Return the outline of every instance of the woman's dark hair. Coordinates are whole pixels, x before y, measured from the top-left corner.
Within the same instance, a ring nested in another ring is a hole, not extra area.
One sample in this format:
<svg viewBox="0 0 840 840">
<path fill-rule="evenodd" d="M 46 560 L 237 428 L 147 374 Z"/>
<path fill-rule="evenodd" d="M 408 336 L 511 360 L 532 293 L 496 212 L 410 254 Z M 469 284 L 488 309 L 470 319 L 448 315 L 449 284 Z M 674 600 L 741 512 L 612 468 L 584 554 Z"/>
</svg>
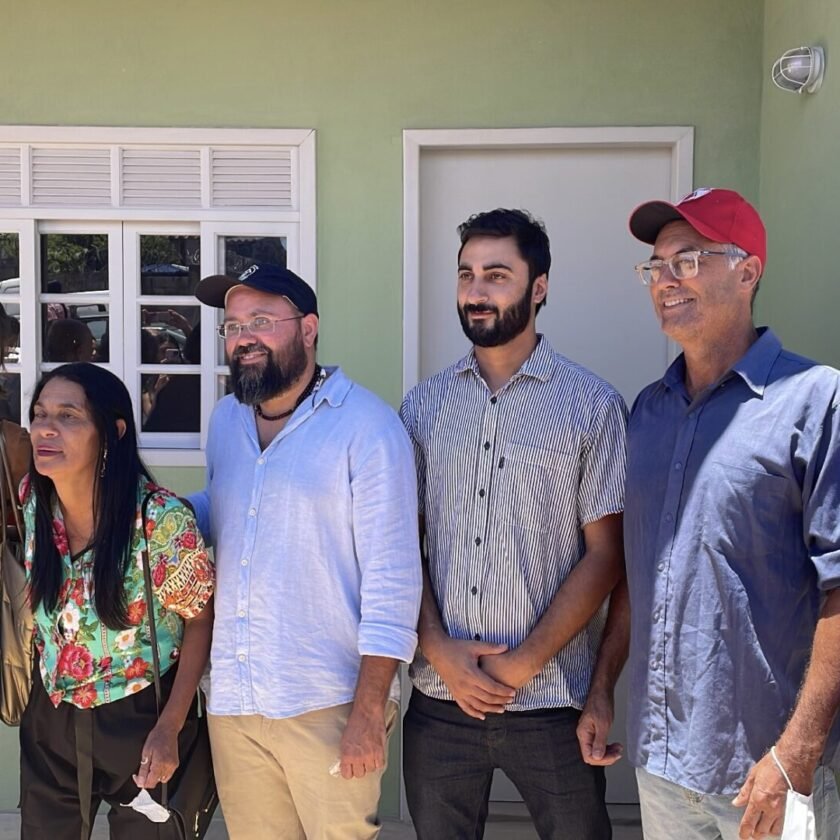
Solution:
<svg viewBox="0 0 840 840">
<path fill-rule="evenodd" d="M 90 363 L 73 363 L 63 365 L 44 375 L 36 385 L 29 410 L 30 424 L 34 418 L 34 409 L 46 384 L 55 378 L 78 384 L 82 389 L 100 441 L 99 453 L 96 465 L 93 505 L 95 526 L 92 543 L 93 555 L 93 600 L 98 618 L 109 628 L 119 630 L 129 627 L 124 582 L 125 573 L 131 560 L 130 550 L 136 521 L 137 489 L 141 477 L 152 478 L 138 454 L 136 429 L 130 397 L 123 383 L 106 369 Z M 63 567 L 53 536 L 52 511 L 56 493 L 53 480 L 36 472 L 33 459 L 30 469 L 30 480 L 36 503 L 33 561 L 31 579 L 31 599 L 33 608 L 42 602 L 48 611 L 55 609 L 63 577 Z M 119 436 L 117 420 L 125 421 L 125 433 Z"/>
</svg>

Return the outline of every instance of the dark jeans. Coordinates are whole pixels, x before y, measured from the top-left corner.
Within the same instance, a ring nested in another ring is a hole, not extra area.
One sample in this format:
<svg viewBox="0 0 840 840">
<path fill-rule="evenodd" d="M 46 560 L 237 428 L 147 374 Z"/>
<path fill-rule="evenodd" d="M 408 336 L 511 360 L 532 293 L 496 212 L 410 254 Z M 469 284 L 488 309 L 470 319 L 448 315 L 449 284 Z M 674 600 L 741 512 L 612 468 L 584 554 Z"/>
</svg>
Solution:
<svg viewBox="0 0 840 840">
<path fill-rule="evenodd" d="M 178 836 L 173 821 L 161 824 L 152 823 L 144 815 L 121 805 L 131 801 L 139 792 L 130 775 L 138 771 L 142 745 L 157 721 L 154 688 L 150 686 L 135 694 L 92 709 L 80 709 L 64 701 L 56 709 L 50 701 L 36 665 L 33 677 L 32 692 L 20 726 L 21 766 L 21 840 L 79 840 L 84 835 L 79 785 L 79 760 L 90 762 L 92 773 L 91 796 L 88 821 L 90 826 L 102 800 L 113 806 L 108 816 L 111 837 L 120 840 L 168 840 Z M 197 730 L 194 705 L 179 736 L 179 756 L 189 755 Z M 168 697 L 177 668 L 173 666 L 161 679 L 164 700 Z M 180 767 L 169 784 L 171 796 L 180 780 Z M 158 800 L 161 788 L 149 791 Z"/>
<path fill-rule="evenodd" d="M 490 715 L 483 721 L 466 716 L 454 703 L 430 699 L 415 689 L 404 722 L 404 772 L 408 805 L 419 840 L 480 840 L 483 836 L 493 771 L 501 768 L 520 792 L 542 840 L 610 840 L 612 832 L 604 801 L 605 781 L 604 770 L 583 763 L 575 731 L 580 712 L 571 708 L 551 709 Z"/>
</svg>

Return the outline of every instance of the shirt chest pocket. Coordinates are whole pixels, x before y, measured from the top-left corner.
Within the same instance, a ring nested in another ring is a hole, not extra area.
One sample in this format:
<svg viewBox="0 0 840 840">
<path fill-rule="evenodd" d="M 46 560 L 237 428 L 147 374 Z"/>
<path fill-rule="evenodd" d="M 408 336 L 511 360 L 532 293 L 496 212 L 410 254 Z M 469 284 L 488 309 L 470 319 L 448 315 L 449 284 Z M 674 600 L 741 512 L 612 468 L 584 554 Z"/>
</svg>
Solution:
<svg viewBox="0 0 840 840">
<path fill-rule="evenodd" d="M 711 474 L 703 509 L 703 539 L 706 544 L 720 552 L 734 563 L 739 559 L 748 562 L 757 558 L 771 558 L 777 556 L 781 562 L 788 562 L 783 548 L 790 545 L 791 533 L 801 515 L 800 504 L 790 495 L 795 486 L 785 477 L 750 468 L 717 462 L 709 464 Z"/>
<path fill-rule="evenodd" d="M 494 477 L 495 491 L 494 509 L 500 519 L 518 527 L 540 530 L 544 530 L 557 524 L 551 512 L 560 508 L 576 510 L 577 489 L 579 470 L 578 460 L 575 455 L 521 443 L 507 443 L 494 464 Z"/>
</svg>

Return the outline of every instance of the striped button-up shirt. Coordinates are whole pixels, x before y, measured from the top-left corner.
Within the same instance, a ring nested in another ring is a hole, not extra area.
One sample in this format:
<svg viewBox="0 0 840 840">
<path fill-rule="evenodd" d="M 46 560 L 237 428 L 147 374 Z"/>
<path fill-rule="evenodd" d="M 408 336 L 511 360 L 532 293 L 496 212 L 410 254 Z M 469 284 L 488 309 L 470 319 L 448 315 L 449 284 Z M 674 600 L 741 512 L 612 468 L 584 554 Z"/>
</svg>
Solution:
<svg viewBox="0 0 840 840">
<path fill-rule="evenodd" d="M 543 336 L 522 368 L 497 392 L 492 394 L 481 376 L 473 353 L 408 392 L 400 413 L 413 441 L 418 473 L 420 514 L 425 518 L 429 573 L 444 627 L 451 637 L 518 646 L 530 633 L 585 551 L 582 526 L 623 510 L 626 408 L 622 399 L 607 382 L 555 352 Z M 508 708 L 513 711 L 561 707 L 583 708 L 603 629 L 604 607 L 529 683 L 519 689 Z M 410 672 L 416 688 L 435 699 L 452 700 L 441 678 L 418 651 Z"/>
</svg>

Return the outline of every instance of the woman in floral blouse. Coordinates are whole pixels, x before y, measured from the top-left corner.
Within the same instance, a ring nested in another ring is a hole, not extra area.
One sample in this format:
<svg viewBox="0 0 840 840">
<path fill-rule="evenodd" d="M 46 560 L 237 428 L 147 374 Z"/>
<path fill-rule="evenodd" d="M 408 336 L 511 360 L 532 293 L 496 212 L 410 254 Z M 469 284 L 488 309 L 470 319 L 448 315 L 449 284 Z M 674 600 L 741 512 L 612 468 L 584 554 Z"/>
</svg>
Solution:
<svg viewBox="0 0 840 840">
<path fill-rule="evenodd" d="M 102 799 L 110 804 L 111 836 L 123 840 L 157 838 L 159 826 L 123 804 L 133 801 L 140 787 L 152 788 L 167 780 L 171 791 L 177 789 L 179 756 L 188 755 L 198 730 L 194 698 L 209 655 L 214 574 L 192 514 L 174 495 L 154 484 L 139 457 L 131 401 L 122 382 L 102 367 L 76 362 L 47 373 L 36 386 L 30 409 L 33 462 L 21 488 L 26 534 L 26 564 L 35 619 L 38 669 L 20 731 L 22 839 L 78 840 L 89 836 L 93 817 Z M 159 720 L 156 711 L 148 614 L 152 612 L 156 623 L 164 703 Z M 141 553 L 148 547 L 155 602 L 146 603 Z"/>
</svg>

